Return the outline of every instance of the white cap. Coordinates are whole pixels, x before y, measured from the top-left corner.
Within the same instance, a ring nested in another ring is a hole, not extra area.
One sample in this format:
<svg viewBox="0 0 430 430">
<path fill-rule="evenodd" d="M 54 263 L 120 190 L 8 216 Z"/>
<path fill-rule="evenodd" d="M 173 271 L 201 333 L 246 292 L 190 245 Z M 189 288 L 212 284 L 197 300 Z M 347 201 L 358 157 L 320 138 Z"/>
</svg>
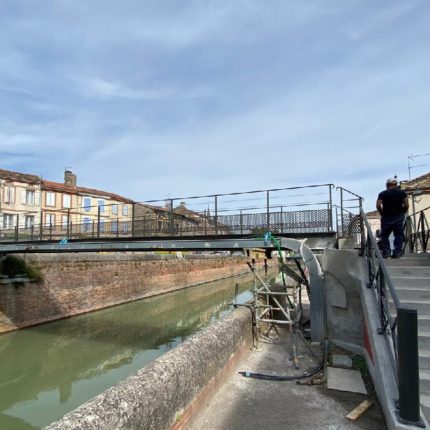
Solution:
<svg viewBox="0 0 430 430">
<path fill-rule="evenodd" d="M 386 184 L 397 184 L 397 179 L 394 177 L 390 178 L 388 178 L 386 182 Z"/>
</svg>

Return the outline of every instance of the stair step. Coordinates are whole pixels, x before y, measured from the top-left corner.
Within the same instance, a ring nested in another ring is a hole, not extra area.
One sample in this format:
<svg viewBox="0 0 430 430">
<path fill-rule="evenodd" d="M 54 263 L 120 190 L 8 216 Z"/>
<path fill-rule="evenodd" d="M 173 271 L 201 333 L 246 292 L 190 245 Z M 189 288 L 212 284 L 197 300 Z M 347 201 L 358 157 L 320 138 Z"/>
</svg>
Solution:
<svg viewBox="0 0 430 430">
<path fill-rule="evenodd" d="M 399 276 L 389 276 L 395 288 L 406 288 L 427 289 L 430 293 L 430 277 L 419 277 Z"/>
<path fill-rule="evenodd" d="M 419 349 L 419 367 L 421 372 L 421 369 L 427 370 L 430 370 L 430 348 L 426 348 L 422 346 Z M 430 407 L 430 402 L 428 406 Z"/>
<path fill-rule="evenodd" d="M 430 333 L 430 316 L 426 315 L 422 315 L 418 314 L 418 326 L 419 330 L 424 332 L 427 331 Z"/>
<path fill-rule="evenodd" d="M 396 290 L 398 297 L 402 303 L 410 301 L 410 302 L 421 301 L 428 301 L 430 304 L 430 290 L 424 289 L 420 289 L 405 287 L 400 288 L 396 288 Z"/>
<path fill-rule="evenodd" d="M 384 259 L 385 265 L 391 268 L 392 267 L 404 266 L 411 267 L 411 266 L 418 267 L 424 267 L 429 266 L 430 268 L 430 257 L 429 255 L 421 254 L 424 256 L 420 258 L 409 257 L 405 257 L 398 259 Z"/>
<path fill-rule="evenodd" d="M 419 330 L 418 333 L 418 339 L 419 351 L 425 351 L 430 349 L 430 331 Z"/>
<path fill-rule="evenodd" d="M 388 269 L 390 276 L 397 277 L 395 276 L 410 277 L 430 277 L 430 266 L 425 267 L 403 266 L 389 266 Z"/>
<path fill-rule="evenodd" d="M 420 379 L 420 394 L 421 396 L 421 392 L 423 396 L 430 395 L 430 370 L 422 369 L 421 368 L 419 373 Z"/>
<path fill-rule="evenodd" d="M 418 314 L 425 315 L 430 315 L 430 296 L 429 299 L 405 299 L 401 300 L 401 304 L 409 307 L 418 311 Z"/>
</svg>

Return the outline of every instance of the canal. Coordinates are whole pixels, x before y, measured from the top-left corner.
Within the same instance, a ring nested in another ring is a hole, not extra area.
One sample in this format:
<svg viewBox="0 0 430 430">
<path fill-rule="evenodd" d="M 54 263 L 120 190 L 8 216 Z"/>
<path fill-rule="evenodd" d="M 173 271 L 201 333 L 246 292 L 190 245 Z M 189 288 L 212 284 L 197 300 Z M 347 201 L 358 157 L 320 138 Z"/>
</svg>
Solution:
<svg viewBox="0 0 430 430">
<path fill-rule="evenodd" d="M 152 298 L 134 302 L 83 315 L 1 335 L 0 344 L 0 429 L 15 430 L 39 429 L 58 419 L 81 404 L 120 381 L 179 344 L 188 337 L 227 315 L 232 309 L 231 302 L 244 303 L 252 297 L 252 281 L 250 274 L 213 282 Z"/>
</svg>

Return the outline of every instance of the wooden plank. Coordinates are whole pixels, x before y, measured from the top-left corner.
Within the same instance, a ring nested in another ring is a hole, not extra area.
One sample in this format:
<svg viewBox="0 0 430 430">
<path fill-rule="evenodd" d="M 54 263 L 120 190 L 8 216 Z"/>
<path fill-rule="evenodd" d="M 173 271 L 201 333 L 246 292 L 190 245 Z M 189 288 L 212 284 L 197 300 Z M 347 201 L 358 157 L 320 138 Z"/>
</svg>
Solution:
<svg viewBox="0 0 430 430">
<path fill-rule="evenodd" d="M 347 418 L 352 421 L 355 421 L 359 419 L 373 404 L 374 403 L 370 400 L 364 400 L 363 402 L 359 404 L 356 408 L 349 413 L 346 417 Z"/>
</svg>

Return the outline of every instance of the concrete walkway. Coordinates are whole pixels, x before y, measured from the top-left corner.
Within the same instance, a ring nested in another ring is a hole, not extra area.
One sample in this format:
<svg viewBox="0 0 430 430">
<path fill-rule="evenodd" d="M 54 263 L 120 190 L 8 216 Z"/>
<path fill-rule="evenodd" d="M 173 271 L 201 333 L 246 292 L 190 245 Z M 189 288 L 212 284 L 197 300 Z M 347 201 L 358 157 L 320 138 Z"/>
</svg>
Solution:
<svg viewBox="0 0 430 430">
<path fill-rule="evenodd" d="M 213 398 L 208 401 L 193 418 L 188 428 L 192 430 L 228 430 L 293 429 L 297 430 L 326 429 L 330 430 L 341 429 L 367 429 L 377 430 L 386 428 L 382 411 L 374 395 L 363 395 L 329 390 L 323 385 L 304 386 L 291 382 L 268 381 L 242 377 L 238 371 L 250 371 L 282 375 L 298 375 L 318 364 L 319 359 L 313 358 L 303 343 L 299 340 L 299 370 L 294 369 L 292 359 L 291 337 L 286 331 L 282 331 L 279 338 L 272 341 L 260 341 L 258 349 L 254 349 L 240 362 L 232 375 L 220 388 Z M 345 416 L 366 398 L 374 400 L 374 405 L 356 422 L 349 421 Z"/>
<path fill-rule="evenodd" d="M 422 254 L 408 254 L 404 257 L 399 259 L 387 259 L 386 262 L 391 279 L 401 302 L 418 310 L 418 329 L 420 378 L 420 394 L 422 409 L 428 421 L 430 421 L 430 254 L 420 253 Z"/>
</svg>

